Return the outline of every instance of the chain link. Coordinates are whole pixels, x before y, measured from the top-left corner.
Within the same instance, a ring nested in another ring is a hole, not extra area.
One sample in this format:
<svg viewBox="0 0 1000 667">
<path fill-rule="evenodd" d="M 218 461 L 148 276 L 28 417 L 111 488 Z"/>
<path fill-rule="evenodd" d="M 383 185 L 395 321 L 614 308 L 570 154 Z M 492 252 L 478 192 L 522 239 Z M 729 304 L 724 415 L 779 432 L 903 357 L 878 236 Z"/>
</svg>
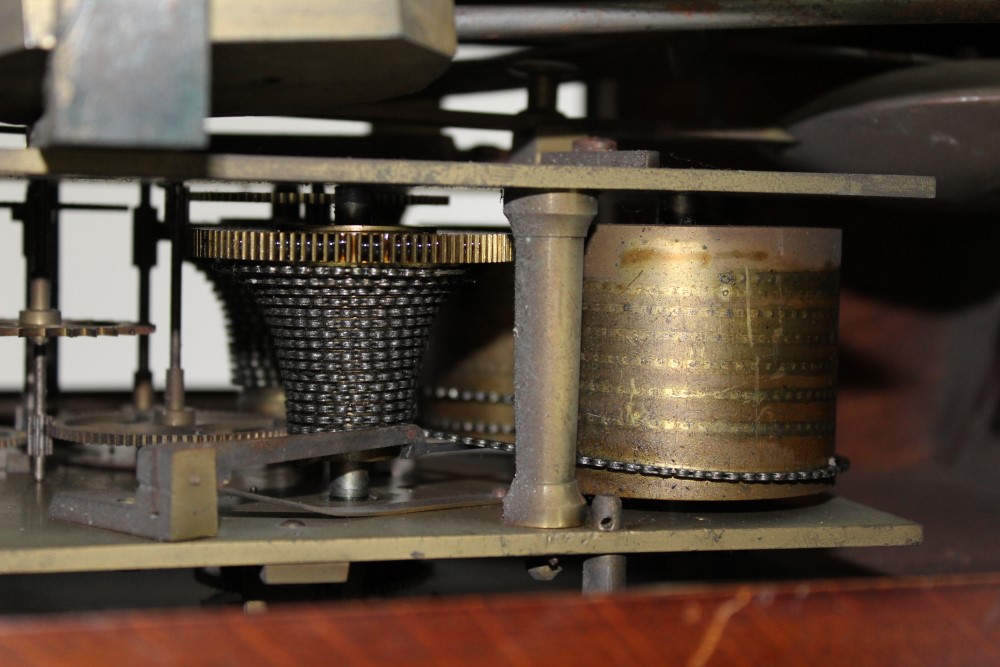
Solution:
<svg viewBox="0 0 1000 667">
<path fill-rule="evenodd" d="M 716 482 L 765 483 L 789 483 L 816 482 L 830 480 L 849 469 L 850 465 L 848 458 L 837 456 L 831 456 L 826 466 L 795 471 L 744 472 L 717 471 L 649 465 L 580 455 L 576 458 L 578 466 L 632 474 L 638 474 L 665 478 L 688 479 Z M 472 448 L 490 449 L 507 453 L 514 453 L 515 444 L 437 431 L 426 430 L 426 437 L 444 440 Z"/>
<path fill-rule="evenodd" d="M 465 270 L 460 267 L 430 267 L 283 265 L 248 262 L 235 264 L 230 269 L 235 278 L 247 283 L 270 327 L 273 353 L 285 384 L 287 422 L 289 433 L 314 433 L 384 426 L 411 421 L 417 410 L 417 377 L 429 330 L 439 306 L 464 279 Z"/>
<path fill-rule="evenodd" d="M 515 396 L 494 391 L 476 391 L 450 386 L 424 387 L 424 397 L 445 400 L 449 400 L 490 404 L 497 404 L 512 405 Z"/>
</svg>

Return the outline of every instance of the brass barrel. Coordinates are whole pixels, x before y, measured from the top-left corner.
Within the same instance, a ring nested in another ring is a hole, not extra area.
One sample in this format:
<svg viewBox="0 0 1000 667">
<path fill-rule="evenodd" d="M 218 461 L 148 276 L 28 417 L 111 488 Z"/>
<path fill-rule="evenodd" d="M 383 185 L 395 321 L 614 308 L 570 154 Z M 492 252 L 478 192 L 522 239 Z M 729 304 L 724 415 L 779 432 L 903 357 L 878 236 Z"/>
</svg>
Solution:
<svg viewBox="0 0 1000 667">
<path fill-rule="evenodd" d="M 588 467 L 577 470 L 583 493 L 670 500 L 734 500 L 791 497 L 827 490 L 827 480 L 790 481 L 788 473 L 829 469 L 834 454 L 839 270 L 842 232 L 831 229 L 599 225 L 588 242 L 585 259 L 578 445 L 580 455 L 606 462 L 622 462 L 681 470 L 678 476 Z"/>
</svg>

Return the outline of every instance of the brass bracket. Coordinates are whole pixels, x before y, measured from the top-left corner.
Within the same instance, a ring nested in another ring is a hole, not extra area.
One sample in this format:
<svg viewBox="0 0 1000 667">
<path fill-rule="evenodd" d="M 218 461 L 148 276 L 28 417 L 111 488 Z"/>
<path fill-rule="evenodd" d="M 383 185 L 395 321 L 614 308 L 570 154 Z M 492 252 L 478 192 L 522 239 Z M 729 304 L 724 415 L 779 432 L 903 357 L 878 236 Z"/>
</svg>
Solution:
<svg viewBox="0 0 1000 667">
<path fill-rule="evenodd" d="M 49 508 L 50 518 L 88 525 L 162 541 L 178 541 L 215 536 L 218 532 L 218 495 L 229 483 L 235 470 L 240 468 L 347 454 L 396 446 L 408 447 L 424 442 L 423 430 L 413 425 L 401 425 L 377 429 L 291 435 L 248 441 L 232 441 L 187 447 L 166 444 L 143 447 L 137 454 L 136 471 L 138 487 L 134 495 L 111 491 L 65 491 L 55 493 Z"/>
<path fill-rule="evenodd" d="M 168 446 L 156 445 L 140 449 L 137 465 L 138 488 L 134 495 L 111 491 L 78 491 L 56 492 L 48 509 L 51 518 L 98 527 L 161 541 L 186 540 L 216 535 L 218 529 L 216 452 L 207 448 L 172 448 Z"/>
</svg>

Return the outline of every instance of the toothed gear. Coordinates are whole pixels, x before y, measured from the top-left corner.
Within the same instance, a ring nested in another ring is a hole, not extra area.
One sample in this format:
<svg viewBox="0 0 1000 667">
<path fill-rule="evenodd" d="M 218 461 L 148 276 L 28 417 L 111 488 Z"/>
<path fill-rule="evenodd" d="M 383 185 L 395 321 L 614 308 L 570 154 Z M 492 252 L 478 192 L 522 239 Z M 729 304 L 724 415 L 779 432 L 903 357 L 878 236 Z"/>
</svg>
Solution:
<svg viewBox="0 0 1000 667">
<path fill-rule="evenodd" d="M 509 234 L 464 232 L 433 232 L 395 227 L 353 227 L 343 226 L 308 229 L 273 230 L 217 227 L 197 227 L 192 230 L 192 253 L 195 258 L 278 264 L 346 266 L 375 265 L 404 267 L 477 264 L 511 262 L 514 255 Z"/>
<path fill-rule="evenodd" d="M 152 412 L 137 413 L 129 410 L 83 413 L 52 419 L 49 425 L 49 435 L 55 439 L 84 444 L 136 447 L 159 444 L 197 444 L 227 441 L 247 441 L 284 435 L 286 431 L 274 419 L 257 414 L 221 411 L 195 411 L 195 425 L 180 427 L 157 423 Z"/>
</svg>

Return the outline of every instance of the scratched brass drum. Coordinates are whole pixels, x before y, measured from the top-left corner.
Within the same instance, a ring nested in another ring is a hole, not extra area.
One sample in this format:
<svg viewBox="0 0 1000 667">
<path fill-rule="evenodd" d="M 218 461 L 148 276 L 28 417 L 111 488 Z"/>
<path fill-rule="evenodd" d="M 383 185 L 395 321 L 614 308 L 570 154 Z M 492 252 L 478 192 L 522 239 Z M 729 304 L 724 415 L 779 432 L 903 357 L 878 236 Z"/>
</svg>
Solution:
<svg viewBox="0 0 1000 667">
<path fill-rule="evenodd" d="M 827 229 L 600 225 L 588 242 L 585 263 L 578 451 L 586 464 L 577 470 L 583 493 L 667 500 L 740 500 L 799 496 L 826 490 L 840 466 L 834 457 L 840 231 Z"/>
</svg>

